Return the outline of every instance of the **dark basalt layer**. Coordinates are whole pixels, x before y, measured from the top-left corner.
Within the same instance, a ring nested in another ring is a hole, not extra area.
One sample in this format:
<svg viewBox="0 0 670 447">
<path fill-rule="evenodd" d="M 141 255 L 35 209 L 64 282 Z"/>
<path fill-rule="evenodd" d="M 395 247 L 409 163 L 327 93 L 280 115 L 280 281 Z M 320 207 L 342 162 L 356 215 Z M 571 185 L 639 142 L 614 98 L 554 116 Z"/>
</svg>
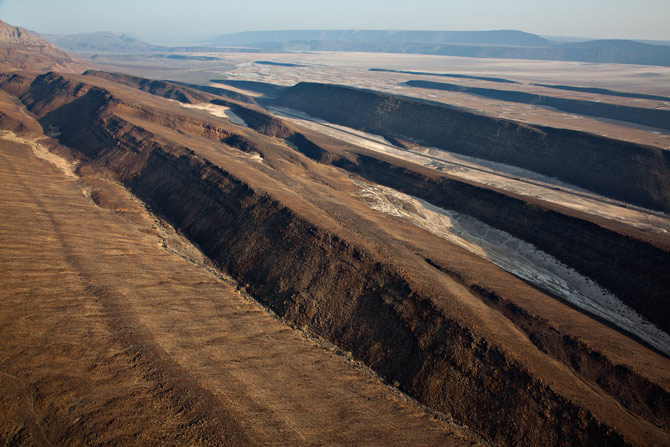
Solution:
<svg viewBox="0 0 670 447">
<path fill-rule="evenodd" d="M 565 365 L 569 365 L 584 379 L 597 384 L 608 393 L 616 397 L 623 405 L 666 429 L 670 429 L 670 420 L 665 415 L 670 415 L 670 394 L 659 386 L 638 375 L 628 367 L 613 364 L 600 353 L 591 349 L 584 343 L 573 337 L 563 334 L 544 319 L 534 315 L 492 291 L 480 286 L 456 272 L 440 265 L 430 259 L 426 259 L 427 263 L 465 285 L 486 304 L 500 311 L 521 330 L 526 333 L 528 337 L 537 347 Z"/>
<path fill-rule="evenodd" d="M 458 153 L 517 166 L 557 178 L 607 196 L 638 205 L 666 212 L 670 211 L 670 152 L 648 146 L 616 140 L 576 131 L 540 126 L 533 126 L 471 113 L 444 105 L 342 86 L 311 83 L 300 83 L 293 87 L 283 90 L 276 100 L 277 104 L 299 110 L 334 123 L 381 135 L 410 139 L 427 146 L 433 146 Z"/>
<path fill-rule="evenodd" d="M 411 87 L 459 92 L 505 101 L 549 107 L 566 112 L 589 116 L 616 120 L 663 129 L 670 129 L 670 110 L 664 110 L 625 106 L 609 103 L 570 99 L 535 94 L 526 92 L 465 86 L 455 84 L 417 80 L 411 80 L 404 83 Z"/>
<path fill-rule="evenodd" d="M 212 103 L 229 107 L 246 122 L 249 127 L 264 135 L 283 138 L 299 152 L 313 160 L 342 168 L 375 182 L 424 199 L 438 206 L 473 216 L 492 226 L 533 244 L 608 289 L 635 310 L 665 331 L 670 331 L 670 308 L 666 306 L 670 281 L 670 254 L 647 243 L 605 229 L 597 225 L 553 211 L 537 207 L 503 194 L 455 180 L 431 177 L 372 157 L 362 155 L 346 158 L 321 147 L 280 120 L 257 108 L 252 108 L 222 99 L 213 99 Z M 240 144 L 236 136 L 221 141 L 234 147 Z M 608 259 L 608 265 L 603 266 L 602 259 Z M 243 150 L 250 151 L 248 141 Z M 174 128 L 176 123 L 164 123 Z M 631 256 L 638 261 L 631 262 Z"/>
<path fill-rule="evenodd" d="M 400 70 L 386 69 L 376 68 L 372 68 L 368 71 L 377 72 L 385 72 L 405 74 L 420 75 L 442 77 L 446 77 L 462 79 L 466 79 L 481 80 L 491 82 L 514 84 L 518 84 L 519 82 L 503 78 L 478 76 L 459 74 L 437 73 L 427 72 L 423 72 Z"/>
<path fill-rule="evenodd" d="M 209 257 L 244 284 L 276 312 L 297 325 L 304 325 L 350 351 L 392 382 L 398 381 L 403 389 L 435 409 L 451 412 L 456 419 L 465 421 L 494 441 L 507 444 L 548 445 L 624 445 L 620 437 L 594 420 L 591 415 L 553 392 L 550 388 L 535 379 L 501 351 L 456 322 L 441 315 L 430 298 L 417 291 L 389 266 L 304 220 L 266 196 L 260 196 L 226 172 L 183 154 L 179 157 L 162 151 L 153 151 L 141 171 L 126 183 L 133 192 L 170 220 L 186 235 L 201 246 Z M 502 396 L 506 396 L 518 404 L 510 406 Z M 183 206 L 193 202 L 197 207 Z"/>
<path fill-rule="evenodd" d="M 598 94 L 619 97 L 646 99 L 662 101 L 670 101 L 670 97 L 637 93 L 611 90 L 602 88 L 586 87 L 562 85 L 542 84 L 532 84 L 535 85 L 560 90 L 573 91 Z"/>
</svg>

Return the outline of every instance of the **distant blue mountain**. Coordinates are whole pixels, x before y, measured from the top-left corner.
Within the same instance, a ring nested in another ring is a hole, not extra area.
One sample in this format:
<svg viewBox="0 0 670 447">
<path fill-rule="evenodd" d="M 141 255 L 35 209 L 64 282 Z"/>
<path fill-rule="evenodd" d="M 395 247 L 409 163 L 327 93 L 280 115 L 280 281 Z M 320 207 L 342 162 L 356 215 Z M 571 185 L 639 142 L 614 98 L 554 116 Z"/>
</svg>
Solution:
<svg viewBox="0 0 670 447">
<path fill-rule="evenodd" d="M 573 42 L 560 45 L 557 49 L 557 54 L 562 54 L 567 58 L 563 60 L 573 60 L 589 62 L 608 62 L 625 63 L 647 65 L 657 65 L 670 66 L 670 46 L 664 45 L 655 45 L 629 40 L 612 39 L 610 40 L 596 40 L 581 42 Z"/>
<path fill-rule="evenodd" d="M 265 31 L 236 33 L 217 36 L 209 43 L 217 45 L 243 46 L 269 51 L 347 51 L 425 54 L 493 58 L 574 61 L 594 63 L 614 63 L 670 66 L 670 46 L 649 44 L 631 40 L 594 40 L 574 42 L 554 42 L 534 34 L 511 30 L 491 31 L 404 31 L 352 30 L 292 30 L 288 31 Z"/>
<path fill-rule="evenodd" d="M 212 40 L 212 44 L 239 45 L 262 42 L 320 41 L 376 42 L 440 44 L 506 45 L 515 46 L 547 46 L 549 41 L 537 35 L 515 30 L 479 31 L 404 31 L 382 30 L 285 30 L 283 31 L 268 31 L 244 32 L 221 35 Z"/>
</svg>

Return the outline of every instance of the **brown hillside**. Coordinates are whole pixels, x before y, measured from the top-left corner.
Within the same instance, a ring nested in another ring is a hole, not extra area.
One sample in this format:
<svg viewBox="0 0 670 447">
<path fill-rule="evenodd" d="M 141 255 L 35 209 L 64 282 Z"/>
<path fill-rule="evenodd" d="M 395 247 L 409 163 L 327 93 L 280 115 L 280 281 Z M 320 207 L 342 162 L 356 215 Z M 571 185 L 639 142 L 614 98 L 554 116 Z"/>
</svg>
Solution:
<svg viewBox="0 0 670 447">
<path fill-rule="evenodd" d="M 40 72 L 52 70 L 63 72 L 80 72 L 84 69 L 84 65 L 68 54 L 49 43 L 41 39 L 34 33 L 19 27 L 12 26 L 0 20 L 0 71 L 15 71 Z"/>
</svg>

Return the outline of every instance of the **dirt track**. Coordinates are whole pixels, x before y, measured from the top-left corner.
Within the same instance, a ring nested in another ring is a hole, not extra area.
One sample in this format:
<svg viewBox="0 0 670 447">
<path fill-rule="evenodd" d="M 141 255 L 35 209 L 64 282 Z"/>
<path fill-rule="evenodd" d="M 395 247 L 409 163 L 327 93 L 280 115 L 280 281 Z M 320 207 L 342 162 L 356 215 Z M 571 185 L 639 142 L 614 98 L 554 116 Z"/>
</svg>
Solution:
<svg viewBox="0 0 670 447">
<path fill-rule="evenodd" d="M 472 437 L 465 429 L 431 417 L 343 357 L 322 347 L 281 323 L 205 269 L 164 248 L 159 229 L 143 208 L 118 186 L 101 180 L 77 181 L 39 158 L 26 146 L 4 140 L 0 142 L 0 272 L 0 389 L 1 442 L 28 445 L 70 445 L 93 444 L 116 445 L 355 445 L 470 445 Z"/>
</svg>

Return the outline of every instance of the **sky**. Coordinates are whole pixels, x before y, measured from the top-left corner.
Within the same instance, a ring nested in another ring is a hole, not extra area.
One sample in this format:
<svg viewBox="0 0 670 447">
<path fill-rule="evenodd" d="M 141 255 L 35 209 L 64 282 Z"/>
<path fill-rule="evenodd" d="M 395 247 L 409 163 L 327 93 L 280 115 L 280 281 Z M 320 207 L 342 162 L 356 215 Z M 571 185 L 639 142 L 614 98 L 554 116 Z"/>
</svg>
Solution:
<svg viewBox="0 0 670 447">
<path fill-rule="evenodd" d="M 181 36 L 202 37 L 241 31 L 293 29 L 392 29 L 415 30 L 483 30 L 516 29 L 541 35 L 631 39 L 670 40 L 670 0 L 397 0 L 93 0 L 0 0 L 0 19 L 8 23 L 44 33 L 64 34 L 103 31 L 130 33 L 152 43 L 178 41 Z"/>
</svg>

